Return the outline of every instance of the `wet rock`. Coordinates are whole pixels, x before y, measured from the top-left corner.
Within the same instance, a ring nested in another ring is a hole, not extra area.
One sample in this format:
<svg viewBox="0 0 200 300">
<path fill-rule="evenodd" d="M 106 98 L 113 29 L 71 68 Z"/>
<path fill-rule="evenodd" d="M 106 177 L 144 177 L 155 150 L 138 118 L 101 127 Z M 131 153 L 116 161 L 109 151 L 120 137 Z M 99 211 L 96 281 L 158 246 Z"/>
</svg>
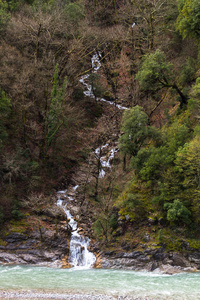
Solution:
<svg viewBox="0 0 200 300">
<path fill-rule="evenodd" d="M 153 255 L 152 258 L 157 261 L 161 261 L 165 259 L 166 258 L 168 258 L 168 254 L 164 252 L 165 251 L 161 248 L 162 249 L 158 249 Z"/>
<path fill-rule="evenodd" d="M 42 214 L 44 214 L 44 215 L 54 219 L 62 220 L 66 220 L 66 216 L 65 213 L 62 208 L 56 205 L 53 205 L 55 206 L 45 208 L 42 210 Z"/>
<path fill-rule="evenodd" d="M 143 252 L 148 255 L 153 255 L 157 250 L 149 248 L 148 248 Z"/>
<path fill-rule="evenodd" d="M 137 260 L 141 262 L 145 262 L 146 263 L 150 261 L 150 258 L 148 256 L 142 255 L 138 257 Z"/>
<path fill-rule="evenodd" d="M 128 251 L 132 248 L 131 247 L 130 245 L 126 245 L 122 246 L 122 249 L 126 251 Z"/>
<path fill-rule="evenodd" d="M 183 271 L 179 269 L 179 268 L 171 266 L 172 265 L 160 265 L 162 266 L 158 266 L 160 267 L 156 269 L 152 272 L 158 273 L 172 275 L 177 274 L 182 272 Z"/>
<path fill-rule="evenodd" d="M 165 221 L 162 217 L 158 219 L 158 222 L 162 227 L 165 223 Z"/>
<path fill-rule="evenodd" d="M 134 259 L 139 257 L 139 256 L 143 255 L 143 252 L 141 251 L 133 251 L 135 252 L 128 253 L 124 253 L 124 256 L 122 257 L 126 258 L 130 258 Z"/>
<path fill-rule="evenodd" d="M 190 263 L 180 254 L 176 253 L 173 253 L 173 255 L 171 259 L 172 259 L 172 266 L 179 266 L 184 268 L 189 267 L 190 267 Z"/>
<path fill-rule="evenodd" d="M 131 217 L 130 219 L 130 215 L 125 215 L 125 217 L 126 221 L 130 221 Z"/>
<path fill-rule="evenodd" d="M 158 268 L 158 263 L 156 262 L 151 262 L 150 267 L 148 270 L 152 272 L 153 271 Z"/>
<path fill-rule="evenodd" d="M 149 242 L 150 240 L 150 235 L 147 233 L 146 232 L 143 238 L 145 242 Z"/>
<path fill-rule="evenodd" d="M 148 218 L 148 224 L 151 225 L 155 225 L 157 222 L 157 220 L 150 218 Z"/>
<path fill-rule="evenodd" d="M 14 232 L 5 237 L 6 242 L 10 243 L 14 243 L 19 242 L 25 240 L 29 239 L 27 238 L 29 237 L 21 233 Z"/>
<path fill-rule="evenodd" d="M 103 255 L 109 256 L 111 256 L 116 253 L 113 251 L 107 251 L 103 253 L 105 254 Z"/>
<path fill-rule="evenodd" d="M 172 265 L 173 264 L 173 260 L 169 259 L 170 258 L 165 258 L 162 262 L 163 264 L 168 265 Z"/>
<path fill-rule="evenodd" d="M 15 244 L 9 244 L 6 246 L 6 250 L 16 250 L 17 249 L 17 245 Z"/>
<path fill-rule="evenodd" d="M 3 252 L 1 253 L 0 254 L 0 263 L 4 263 L 8 264 L 15 263 L 17 264 L 18 263 L 22 264 L 26 262 L 23 259 L 19 258 L 14 254 L 12 254 Z"/>
<path fill-rule="evenodd" d="M 122 252 L 120 253 L 118 253 L 114 256 L 117 258 L 123 258 L 124 257 L 124 253 Z"/>
<path fill-rule="evenodd" d="M 192 250 L 191 249 L 190 244 L 187 242 L 183 241 L 181 244 L 182 249 L 184 249 L 188 251 Z"/>
<path fill-rule="evenodd" d="M 110 268 L 110 262 L 108 261 L 102 261 L 101 264 L 102 268 Z"/>
<path fill-rule="evenodd" d="M 18 256 L 20 257 L 18 258 L 20 258 L 25 262 L 29 264 L 37 264 L 39 261 L 38 257 L 33 255 L 27 254 L 22 254 Z"/>
<path fill-rule="evenodd" d="M 200 265 L 200 252 L 196 252 L 189 254 L 188 257 L 189 261 Z"/>
</svg>

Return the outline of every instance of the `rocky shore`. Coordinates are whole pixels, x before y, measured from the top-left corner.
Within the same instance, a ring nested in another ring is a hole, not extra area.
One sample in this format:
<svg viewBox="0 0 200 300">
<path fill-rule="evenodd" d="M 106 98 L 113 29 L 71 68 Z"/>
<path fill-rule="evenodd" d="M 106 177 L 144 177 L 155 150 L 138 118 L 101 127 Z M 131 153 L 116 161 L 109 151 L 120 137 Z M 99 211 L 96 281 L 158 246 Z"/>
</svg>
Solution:
<svg viewBox="0 0 200 300">
<path fill-rule="evenodd" d="M 97 255 L 97 260 L 95 266 L 97 268 L 126 269 L 128 270 L 158 272 L 168 274 L 174 274 L 182 272 L 191 272 L 200 270 L 200 251 L 189 251 L 182 254 L 175 252 L 167 252 L 164 247 L 154 249 L 148 247 L 145 251 L 122 252 L 109 251 L 105 252 L 99 252 Z M 42 266 L 57 267 L 55 268 L 68 267 L 65 262 L 67 261 L 69 244 L 65 236 L 55 236 L 50 238 L 46 232 L 47 237 L 45 240 L 45 233 L 43 243 L 39 243 L 39 239 L 36 238 L 36 232 L 34 240 L 33 236 L 28 238 L 27 236 L 21 233 L 11 233 L 6 237 L 7 245 L 5 246 L 0 246 L 0 264 L 24 264 Z"/>
<path fill-rule="evenodd" d="M 103 253 L 99 261 L 100 267 L 104 268 L 119 269 L 124 269 L 138 271 L 144 271 L 157 272 L 170 275 L 182 272 L 194 272 L 200 270 L 200 251 L 182 254 L 175 252 L 166 252 L 164 248 L 152 249 L 150 248 L 143 251 L 135 251 L 127 253 L 123 252 L 119 253 L 115 253 L 114 251 L 110 251 Z"/>
</svg>

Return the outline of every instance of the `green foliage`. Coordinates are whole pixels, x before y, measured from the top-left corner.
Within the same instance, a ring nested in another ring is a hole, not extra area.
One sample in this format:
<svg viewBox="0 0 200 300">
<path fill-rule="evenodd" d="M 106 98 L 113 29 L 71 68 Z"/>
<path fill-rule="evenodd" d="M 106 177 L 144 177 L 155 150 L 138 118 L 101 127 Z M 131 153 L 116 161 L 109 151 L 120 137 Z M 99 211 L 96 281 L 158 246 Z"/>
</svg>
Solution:
<svg viewBox="0 0 200 300">
<path fill-rule="evenodd" d="M 118 225 L 118 218 L 117 214 L 112 214 L 110 217 L 109 223 L 109 227 L 113 230 L 112 231 L 117 229 Z"/>
<path fill-rule="evenodd" d="M 161 228 L 158 232 L 158 239 L 161 244 L 164 240 L 162 229 Z"/>
<path fill-rule="evenodd" d="M 8 8 L 8 10 L 12 12 L 12 11 L 16 11 L 18 9 L 20 1 L 18 0 L 19 1 L 13 0 L 7 0 Z"/>
<path fill-rule="evenodd" d="M 191 82 L 194 78 L 197 70 L 198 65 L 196 60 L 191 57 L 189 57 L 186 62 L 181 71 L 180 78 L 179 77 L 179 82 L 182 86 L 186 84 Z"/>
<path fill-rule="evenodd" d="M 148 209 L 148 201 L 146 198 L 146 191 L 141 189 L 141 187 L 137 181 L 138 180 L 135 180 L 127 186 L 127 187 L 121 194 L 118 198 L 117 203 L 116 205 L 120 208 L 120 212 L 119 212 L 125 219 L 128 214 L 130 221 L 136 221 L 140 220 L 145 217 Z"/>
<path fill-rule="evenodd" d="M 185 142 L 189 139 L 190 135 L 190 130 L 186 124 L 179 124 L 176 120 L 167 131 L 163 130 L 161 139 L 162 141 L 161 145 L 156 147 L 152 145 L 147 149 L 140 149 L 138 152 L 136 157 L 131 160 L 132 167 L 135 168 L 137 172 L 143 180 L 155 180 L 161 178 L 161 174 L 169 167 L 173 164 L 176 156 L 176 152 L 180 146 L 183 146 Z"/>
<path fill-rule="evenodd" d="M 136 76 L 136 81 L 137 79 L 140 85 L 140 86 L 143 91 L 151 91 L 152 93 L 156 93 L 163 88 L 171 88 L 175 90 L 178 94 L 180 97 L 179 102 L 180 100 L 180 107 L 183 108 L 183 106 L 187 104 L 188 101 L 187 96 L 185 96 L 177 85 L 175 81 L 175 77 L 172 68 L 173 70 L 173 66 L 172 64 L 167 62 L 166 60 L 165 53 L 158 49 L 154 53 L 147 55 L 144 56 L 144 59 L 141 67 L 139 71 Z"/>
<path fill-rule="evenodd" d="M 178 31 L 179 31 L 183 38 L 189 37 L 193 37 L 198 40 L 199 40 L 200 36 L 200 4 L 199 0 L 179 0 L 177 1 L 178 3 L 179 15 L 176 22 L 176 27 Z"/>
<path fill-rule="evenodd" d="M 100 239 L 104 240 L 104 242 L 108 242 L 111 236 L 111 234 L 118 226 L 118 219 L 116 214 L 112 213 L 112 211 L 108 212 L 109 213 L 101 212 L 100 214 L 96 220 L 93 225 L 94 232 L 97 238 Z"/>
<path fill-rule="evenodd" d="M 103 229 L 101 225 L 101 221 L 98 219 L 94 222 L 93 227 L 95 235 L 99 238 L 102 237 L 103 233 Z"/>
<path fill-rule="evenodd" d="M 139 173 L 142 179 L 145 180 L 152 180 L 159 179 L 161 174 L 166 168 L 168 166 L 173 162 L 174 157 L 174 153 L 170 153 L 168 148 L 166 147 L 168 146 L 162 146 L 158 148 L 154 147 L 150 147 L 149 150 L 149 155 L 148 160 L 144 161 L 143 166 Z"/>
<path fill-rule="evenodd" d="M 56 0 L 28 0 L 24 1 L 26 2 L 31 5 L 32 5 L 34 11 L 42 11 L 48 13 L 52 12 L 56 7 L 58 3 L 58 1 Z"/>
<path fill-rule="evenodd" d="M 14 207 L 11 213 L 13 218 L 16 220 L 19 220 L 23 218 L 24 216 L 24 214 L 20 212 L 18 207 L 14 206 Z"/>
<path fill-rule="evenodd" d="M 83 1 L 75 1 L 77 2 L 70 3 L 65 6 L 65 11 L 66 19 L 70 22 L 75 26 L 77 26 L 78 23 L 85 18 L 84 6 L 82 2 Z"/>
<path fill-rule="evenodd" d="M 142 147 L 146 146 L 149 142 L 150 138 L 151 139 L 157 140 L 159 137 L 158 131 L 153 127 L 148 125 L 148 118 L 147 114 L 143 111 L 142 107 L 136 106 L 128 110 L 126 110 L 123 115 L 122 121 L 122 125 L 121 130 L 123 133 L 119 140 L 119 146 L 122 153 L 131 155 L 132 156 L 136 155 L 140 149 Z"/>
<path fill-rule="evenodd" d="M 0 90 L 0 148 L 7 137 L 7 132 L 5 126 L 6 122 L 7 124 L 9 113 L 10 115 L 11 108 L 11 104 L 10 100 L 5 93 L 5 92 Z"/>
<path fill-rule="evenodd" d="M 10 100 L 7 96 L 4 91 L 1 90 L 0 93 L 0 111 L 1 117 L 8 116 L 6 115 L 10 112 L 11 104 Z"/>
<path fill-rule="evenodd" d="M 172 223 L 180 222 L 188 224 L 190 222 L 190 218 L 191 212 L 184 206 L 182 202 L 181 202 L 177 199 L 172 203 L 165 203 L 164 207 L 167 211 L 167 219 Z"/>
<path fill-rule="evenodd" d="M 194 86 L 193 87 L 192 92 L 192 96 L 195 98 L 199 99 L 200 97 L 200 78 L 199 76 L 196 80 L 196 82 Z"/>
<path fill-rule="evenodd" d="M 184 178 L 184 182 L 183 183 L 186 187 L 189 186 L 194 186 L 198 188 L 200 187 L 200 137 L 198 134 L 195 138 L 188 143 L 186 143 L 182 148 L 181 147 L 177 153 L 177 157 L 175 162 L 178 171 L 183 174 Z"/>
<path fill-rule="evenodd" d="M 138 73 L 137 72 L 136 78 L 138 81 L 142 90 L 147 91 L 153 91 L 158 90 L 164 87 L 170 87 L 174 78 L 172 70 L 173 65 L 172 64 L 167 62 L 165 56 L 164 52 L 158 49 L 154 53 L 145 55 L 143 61 L 142 65 Z"/>
<path fill-rule="evenodd" d="M 84 93 L 82 88 L 78 87 L 74 88 L 72 95 L 72 97 L 75 101 L 79 101 L 84 99 Z"/>
<path fill-rule="evenodd" d="M 139 173 L 143 166 L 146 161 L 147 161 L 151 154 L 154 149 L 154 146 L 150 146 L 150 147 L 146 149 L 147 148 L 141 148 L 138 152 L 136 156 L 131 158 L 131 167 L 135 170 L 136 174 L 140 174 Z"/>
<path fill-rule="evenodd" d="M 99 75 L 95 73 L 91 73 L 88 78 L 88 80 L 92 88 L 92 91 L 95 97 L 95 99 L 98 98 L 102 97 L 104 93 L 105 90 L 104 89 L 100 82 L 100 75 Z"/>
<path fill-rule="evenodd" d="M 59 72 L 59 68 L 57 64 L 55 70 L 54 74 L 54 78 L 53 85 L 51 93 L 51 102 L 48 116 L 47 117 L 48 128 L 47 135 L 46 140 L 47 138 L 47 148 L 49 147 L 52 142 L 56 137 L 56 135 L 62 125 L 66 125 L 66 120 L 64 114 L 64 107 L 63 109 L 65 91 L 67 83 L 67 79 L 66 79 L 61 87 L 59 87 L 59 78 L 58 74 Z"/>
<path fill-rule="evenodd" d="M 1 205 L 0 208 L 0 225 L 2 225 L 4 221 L 4 216 L 3 211 Z"/>
<path fill-rule="evenodd" d="M 8 11 L 8 5 L 6 1 L 4 0 L 0 0 L 0 33 L 2 33 L 8 23 L 10 19 L 10 15 Z"/>
<path fill-rule="evenodd" d="M 194 136 L 191 131 L 190 113 L 186 111 L 177 118 L 169 125 L 164 127 L 161 132 L 161 136 L 159 144 L 151 144 L 144 148 L 139 149 L 136 155 L 131 160 L 131 165 L 134 169 L 137 176 L 137 180 L 142 180 L 143 183 L 141 189 L 145 189 L 145 185 L 150 186 L 153 191 L 153 196 L 149 198 L 150 202 L 160 211 L 161 215 L 165 217 L 163 209 L 167 210 L 167 219 L 172 223 L 178 222 L 182 225 L 185 224 L 189 227 L 191 219 L 195 223 L 199 222 L 198 212 L 200 207 L 199 200 L 200 172 L 199 155 L 200 151 L 199 147 L 200 143 L 198 131 L 196 129 L 196 135 L 192 140 L 190 139 Z M 134 197 L 130 198 L 127 193 L 124 199 L 124 211 L 131 211 L 136 203 L 132 201 L 137 194 L 134 192 Z M 181 200 L 174 201 L 175 197 Z"/>
<path fill-rule="evenodd" d="M 190 93 L 190 97 L 191 97 L 188 102 L 188 108 L 190 112 L 194 118 L 194 119 L 199 120 L 200 106 L 200 78 L 199 76 L 196 80 L 195 84 L 193 85 Z M 195 130 L 199 129 L 198 128 L 197 126 Z"/>
</svg>

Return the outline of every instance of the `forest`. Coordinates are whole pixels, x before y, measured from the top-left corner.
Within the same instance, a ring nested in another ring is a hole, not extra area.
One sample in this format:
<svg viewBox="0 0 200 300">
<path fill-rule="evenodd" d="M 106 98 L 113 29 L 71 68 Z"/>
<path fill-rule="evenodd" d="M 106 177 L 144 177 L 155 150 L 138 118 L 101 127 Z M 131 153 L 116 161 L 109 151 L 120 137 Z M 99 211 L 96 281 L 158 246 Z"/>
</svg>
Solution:
<svg viewBox="0 0 200 300">
<path fill-rule="evenodd" d="M 191 249 L 199 249 L 200 201 L 200 69 L 200 0 L 0 0 L 0 188 L 0 220 L 1 232 L 5 233 L 11 224 L 19 223 L 33 215 L 36 221 L 44 212 L 44 206 L 52 202 L 53 193 L 73 183 L 80 185 L 79 197 L 83 224 L 87 215 L 91 217 L 90 236 L 104 247 L 112 248 L 114 244 L 128 250 L 151 243 L 164 244 L 169 249 L 182 250 L 189 245 Z M 108 140 L 117 143 L 119 149 L 112 161 L 112 168 L 103 179 L 99 178 L 100 165 L 99 158 L 94 156 L 94 150 L 106 144 Z M 88 75 L 87 82 L 91 85 L 94 97 L 86 95 L 84 86 L 80 80 L 83 75 Z M 90 59 L 96 54 L 102 66 L 96 73 Z M 100 97 L 114 104 L 98 101 Z M 118 109 L 117 104 L 127 108 L 123 110 Z"/>
</svg>

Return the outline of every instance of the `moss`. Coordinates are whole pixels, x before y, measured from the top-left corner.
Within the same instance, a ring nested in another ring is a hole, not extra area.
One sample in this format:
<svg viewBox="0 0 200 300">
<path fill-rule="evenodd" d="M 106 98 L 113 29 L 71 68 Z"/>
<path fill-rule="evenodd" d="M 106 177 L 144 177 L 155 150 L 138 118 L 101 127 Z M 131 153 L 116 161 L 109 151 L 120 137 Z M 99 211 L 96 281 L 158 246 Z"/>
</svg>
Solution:
<svg viewBox="0 0 200 300">
<path fill-rule="evenodd" d="M 188 244 L 189 242 L 190 248 L 197 250 L 200 248 L 200 241 L 198 240 L 192 239 L 194 240 L 187 240 Z"/>
<path fill-rule="evenodd" d="M 0 239 L 0 246 L 6 246 L 6 242 L 4 240 Z"/>
<path fill-rule="evenodd" d="M 174 251 L 178 252 L 182 250 L 182 244 L 180 240 L 172 240 L 174 241 L 167 242 L 166 245 L 166 249 L 170 251 Z"/>
<path fill-rule="evenodd" d="M 20 220 L 13 220 L 15 219 L 11 220 L 10 225 L 11 225 L 9 231 L 21 233 L 23 233 L 29 225 L 24 219 Z"/>
</svg>

